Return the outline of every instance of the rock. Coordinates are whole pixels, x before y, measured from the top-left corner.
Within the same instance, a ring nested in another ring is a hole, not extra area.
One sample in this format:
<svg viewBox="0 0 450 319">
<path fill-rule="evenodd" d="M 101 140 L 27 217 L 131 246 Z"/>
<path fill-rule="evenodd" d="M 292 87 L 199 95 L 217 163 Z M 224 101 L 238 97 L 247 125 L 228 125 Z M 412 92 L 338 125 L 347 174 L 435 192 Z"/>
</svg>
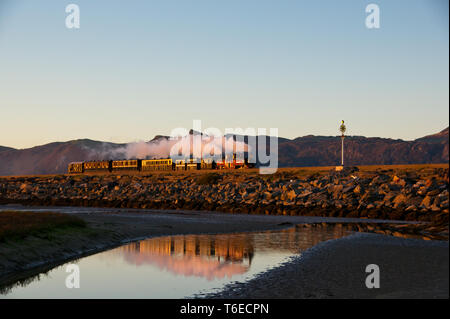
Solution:
<svg viewBox="0 0 450 319">
<path fill-rule="evenodd" d="M 439 212 L 441 210 L 440 207 L 434 204 L 429 208 L 434 212 Z"/>
<path fill-rule="evenodd" d="M 432 198 L 430 196 L 426 196 L 421 203 L 420 206 L 424 207 L 428 209 L 431 207 L 432 202 Z"/>
<path fill-rule="evenodd" d="M 351 184 L 353 185 L 349 185 L 343 188 L 342 191 L 343 193 L 347 193 L 354 190 L 355 186 L 356 185 Z"/>
<path fill-rule="evenodd" d="M 303 194 L 298 195 L 298 198 L 304 198 L 314 193 L 311 191 L 306 191 L 302 193 Z"/>
<path fill-rule="evenodd" d="M 439 194 L 440 193 L 439 189 L 434 189 L 434 190 L 427 192 L 427 196 L 435 196 Z"/>
<path fill-rule="evenodd" d="M 384 183 L 385 184 L 381 184 L 378 188 L 378 193 L 381 195 L 385 195 L 392 191 L 391 190 L 390 186 L 388 184 Z"/>
<path fill-rule="evenodd" d="M 433 205 L 439 207 L 440 205 L 441 200 L 440 197 L 436 196 L 434 199 Z"/>
<path fill-rule="evenodd" d="M 39 190 L 39 186 L 34 186 L 33 188 L 33 185 L 26 183 L 22 183 L 24 184 L 21 184 L 19 189 L 20 189 L 22 193 L 25 193 L 33 191 L 35 192 Z"/>
<path fill-rule="evenodd" d="M 407 199 L 407 198 L 404 194 L 400 194 L 396 196 L 392 202 L 394 204 L 394 208 L 396 208 L 400 206 L 400 205 L 405 203 Z"/>
<path fill-rule="evenodd" d="M 361 200 L 368 201 L 372 202 L 378 199 L 379 197 L 379 195 L 373 191 L 369 189 L 369 190 L 365 191 L 367 192 L 362 196 L 361 195 Z"/>
<path fill-rule="evenodd" d="M 424 186 L 422 186 L 418 189 L 417 194 L 420 195 L 426 195 L 427 193 L 427 188 Z"/>
<path fill-rule="evenodd" d="M 396 196 L 396 194 L 392 192 L 387 194 L 386 194 L 383 199 L 383 201 L 386 205 L 390 203 Z"/>
<path fill-rule="evenodd" d="M 449 200 L 445 200 L 447 201 L 441 201 L 440 206 L 441 209 L 444 209 L 449 207 Z"/>
<path fill-rule="evenodd" d="M 357 185 L 354 189 L 353 192 L 356 194 L 360 194 L 364 192 L 364 190 L 361 185 Z"/>
<path fill-rule="evenodd" d="M 383 174 L 379 174 L 378 176 L 374 177 L 370 183 L 371 185 L 375 185 L 385 183 L 389 181 L 390 179 L 391 178 L 387 175 Z"/>
<path fill-rule="evenodd" d="M 435 178 L 430 178 L 432 179 L 427 179 L 425 183 L 425 186 L 429 189 L 433 189 L 437 186 Z"/>
<path fill-rule="evenodd" d="M 400 178 L 396 175 L 394 175 L 393 178 L 393 182 L 396 183 L 400 180 L 402 179 Z"/>
<path fill-rule="evenodd" d="M 294 190 L 292 190 L 287 193 L 287 198 L 291 201 L 295 200 L 296 196 L 297 196 Z"/>
<path fill-rule="evenodd" d="M 394 175 L 393 180 L 392 182 L 403 187 L 404 186 L 406 185 L 406 181 L 404 179 L 397 177 L 399 176 Z"/>
</svg>

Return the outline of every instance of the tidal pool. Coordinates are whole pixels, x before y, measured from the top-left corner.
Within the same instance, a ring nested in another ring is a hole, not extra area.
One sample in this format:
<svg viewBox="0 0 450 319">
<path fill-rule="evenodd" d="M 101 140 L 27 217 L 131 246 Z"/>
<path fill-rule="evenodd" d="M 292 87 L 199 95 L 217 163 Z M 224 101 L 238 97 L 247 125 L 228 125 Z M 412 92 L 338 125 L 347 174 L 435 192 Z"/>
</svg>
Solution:
<svg viewBox="0 0 450 319">
<path fill-rule="evenodd" d="M 212 235 L 184 235 L 152 238 L 129 244 L 70 262 L 56 267 L 45 273 L 39 274 L 11 285 L 0 290 L 0 299 L 17 298 L 181 298 L 213 292 L 221 289 L 227 284 L 233 282 L 243 282 L 252 278 L 257 274 L 279 265 L 305 250 L 323 241 L 342 237 L 348 234 L 347 230 L 338 225 L 333 227 L 321 228 L 291 228 L 286 230 Z M 70 264 L 78 265 L 80 288 L 66 288 L 66 278 L 73 273 L 65 272 Z"/>
</svg>

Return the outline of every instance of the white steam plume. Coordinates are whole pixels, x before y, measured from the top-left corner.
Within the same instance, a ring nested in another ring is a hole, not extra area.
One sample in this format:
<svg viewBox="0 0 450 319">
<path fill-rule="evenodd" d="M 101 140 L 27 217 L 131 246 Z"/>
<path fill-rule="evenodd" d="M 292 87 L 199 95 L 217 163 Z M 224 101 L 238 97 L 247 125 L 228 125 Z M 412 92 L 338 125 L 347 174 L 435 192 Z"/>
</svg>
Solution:
<svg viewBox="0 0 450 319">
<path fill-rule="evenodd" d="M 222 155 L 222 150 L 227 154 L 232 153 L 233 148 L 236 153 L 240 154 L 249 151 L 250 147 L 246 144 L 242 142 L 234 141 L 232 137 L 207 138 L 201 139 L 201 143 L 193 143 L 193 135 L 188 135 L 175 140 L 163 138 L 149 142 L 142 141 L 136 142 L 132 142 L 116 148 L 103 146 L 101 150 L 93 150 L 89 157 L 92 159 L 136 159 L 169 158 L 171 153 L 171 149 L 176 145 L 183 147 L 183 153 L 189 152 L 195 158 L 206 157 L 214 152 L 214 156 Z M 186 151 L 189 147 L 190 152 Z"/>
</svg>

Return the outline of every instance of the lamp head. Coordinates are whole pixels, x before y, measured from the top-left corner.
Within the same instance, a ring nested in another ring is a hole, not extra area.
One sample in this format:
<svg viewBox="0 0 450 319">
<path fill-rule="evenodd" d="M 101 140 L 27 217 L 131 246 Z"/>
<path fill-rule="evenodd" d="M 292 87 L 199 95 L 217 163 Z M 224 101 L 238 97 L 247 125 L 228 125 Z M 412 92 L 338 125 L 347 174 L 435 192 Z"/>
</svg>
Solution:
<svg viewBox="0 0 450 319">
<path fill-rule="evenodd" d="M 342 120 L 342 123 L 340 127 L 340 131 L 342 134 L 343 137 L 346 131 L 346 127 L 344 123 L 344 120 Z"/>
</svg>

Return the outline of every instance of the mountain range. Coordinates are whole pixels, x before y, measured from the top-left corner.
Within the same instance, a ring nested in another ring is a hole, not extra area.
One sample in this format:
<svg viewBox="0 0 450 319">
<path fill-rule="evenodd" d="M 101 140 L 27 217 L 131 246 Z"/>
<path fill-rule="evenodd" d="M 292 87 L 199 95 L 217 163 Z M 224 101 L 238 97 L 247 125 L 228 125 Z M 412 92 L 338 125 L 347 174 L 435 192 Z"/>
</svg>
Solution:
<svg viewBox="0 0 450 319">
<path fill-rule="evenodd" d="M 121 144 L 98 141 L 87 139 L 81 139 L 65 142 L 56 142 L 25 149 L 16 149 L 8 147 L 0 146 L 0 176 L 13 175 L 55 174 L 66 173 L 68 162 L 101 159 L 107 156 L 116 156 L 126 149 L 128 144 Z M 345 157 L 346 165 L 376 165 L 399 164 L 449 163 L 449 127 L 440 132 L 411 141 L 375 137 L 349 136 L 345 138 Z M 340 165 L 341 143 L 339 136 L 317 136 L 310 135 L 292 139 L 278 138 L 279 162 L 279 167 L 326 166 Z M 168 136 L 157 136 L 143 146 L 157 146 L 162 142 L 167 140 Z"/>
</svg>

